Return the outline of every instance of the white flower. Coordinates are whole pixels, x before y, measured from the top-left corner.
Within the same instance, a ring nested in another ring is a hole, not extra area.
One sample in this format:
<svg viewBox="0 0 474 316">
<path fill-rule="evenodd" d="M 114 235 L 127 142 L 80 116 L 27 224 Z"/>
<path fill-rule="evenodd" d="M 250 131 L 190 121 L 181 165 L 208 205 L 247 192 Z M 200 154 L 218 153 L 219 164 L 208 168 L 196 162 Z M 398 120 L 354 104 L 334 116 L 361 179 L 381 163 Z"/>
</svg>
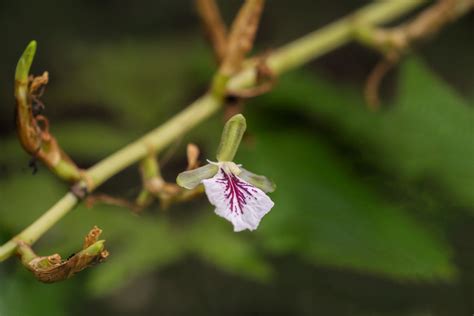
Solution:
<svg viewBox="0 0 474 316">
<path fill-rule="evenodd" d="M 202 181 L 205 187 L 205 191 L 210 203 L 216 207 L 215 212 L 218 215 L 230 221 L 233 225 L 236 232 L 247 229 L 251 230 L 255 230 L 258 226 L 263 216 L 270 211 L 275 203 L 266 195 L 264 191 L 239 177 L 242 172 L 241 169 L 232 162 L 224 162 L 219 164 L 219 170 L 214 177 Z"/>
<path fill-rule="evenodd" d="M 241 115 L 236 115 L 226 123 L 217 156 L 219 162 L 212 162 L 202 167 L 192 170 L 180 173 L 177 178 L 177 183 L 184 188 L 191 189 L 202 183 L 204 186 L 206 194 L 211 204 L 215 206 L 215 213 L 231 222 L 234 227 L 234 231 L 238 232 L 246 229 L 251 230 L 255 230 L 258 226 L 263 216 L 269 212 L 274 205 L 274 203 L 265 193 L 275 191 L 275 184 L 265 177 L 254 174 L 248 171 L 231 161 L 236 151 L 245 130 L 245 118 Z"/>
</svg>

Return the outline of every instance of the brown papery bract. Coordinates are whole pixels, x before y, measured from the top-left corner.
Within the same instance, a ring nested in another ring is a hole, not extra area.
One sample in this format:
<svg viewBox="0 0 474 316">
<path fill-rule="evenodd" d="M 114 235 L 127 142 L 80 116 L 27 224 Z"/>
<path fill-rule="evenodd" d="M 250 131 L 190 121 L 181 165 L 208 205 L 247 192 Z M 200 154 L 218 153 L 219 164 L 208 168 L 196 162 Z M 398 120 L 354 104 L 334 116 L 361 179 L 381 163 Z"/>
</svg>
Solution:
<svg viewBox="0 0 474 316">
<path fill-rule="evenodd" d="M 227 48 L 227 28 L 221 16 L 219 9 L 215 0 L 196 0 L 196 5 L 197 11 L 201 19 L 207 35 L 208 39 L 212 45 L 215 56 L 219 64 L 222 61 L 226 54 Z"/>
<path fill-rule="evenodd" d="M 95 226 L 85 237 L 83 247 L 81 251 L 72 255 L 64 261 L 59 254 L 55 254 L 48 256 L 36 256 L 29 245 L 21 241 L 18 242 L 18 252 L 22 258 L 23 264 L 34 274 L 35 278 L 44 283 L 52 283 L 65 280 L 77 273 L 89 267 L 102 262 L 108 257 L 109 253 L 104 247 L 104 240 L 99 240 L 102 230 Z"/>
<path fill-rule="evenodd" d="M 264 4 L 264 0 L 246 0 L 239 12 L 232 25 L 228 40 L 226 55 L 221 65 L 219 72 L 226 77 L 230 77 L 241 69 L 243 60 L 248 52 L 252 49 Z"/>
</svg>

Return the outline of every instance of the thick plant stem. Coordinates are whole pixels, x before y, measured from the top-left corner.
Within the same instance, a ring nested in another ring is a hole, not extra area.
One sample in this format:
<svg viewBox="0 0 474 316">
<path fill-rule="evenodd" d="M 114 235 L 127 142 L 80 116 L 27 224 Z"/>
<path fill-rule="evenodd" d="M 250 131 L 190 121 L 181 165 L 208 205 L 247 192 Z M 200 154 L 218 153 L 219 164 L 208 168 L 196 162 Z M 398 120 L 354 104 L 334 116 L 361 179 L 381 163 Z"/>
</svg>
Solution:
<svg viewBox="0 0 474 316">
<path fill-rule="evenodd" d="M 399 0 L 395 1 L 378 1 L 359 10 L 353 14 L 280 48 L 270 55 L 267 62 L 270 69 L 276 74 L 281 74 L 287 71 L 298 67 L 312 60 L 349 42 L 353 39 L 355 24 L 359 20 L 367 24 L 378 24 L 385 23 L 400 17 L 416 8 L 425 2 L 425 0 Z M 203 96 L 165 123 L 139 139 L 99 162 L 88 170 L 85 178 L 89 179 L 86 187 L 91 191 L 117 173 L 127 167 L 143 158 L 152 150 L 157 152 L 219 110 L 223 100 L 223 95 L 212 91 Z M 14 254 L 17 246 L 16 240 L 21 240 L 31 245 L 35 242 L 78 203 L 79 199 L 71 193 L 68 193 L 37 220 L 18 235 L 0 247 L 0 262 Z M 254 67 L 248 67 L 231 78 L 227 84 L 228 89 L 236 90 L 254 85 L 256 81 Z"/>
</svg>

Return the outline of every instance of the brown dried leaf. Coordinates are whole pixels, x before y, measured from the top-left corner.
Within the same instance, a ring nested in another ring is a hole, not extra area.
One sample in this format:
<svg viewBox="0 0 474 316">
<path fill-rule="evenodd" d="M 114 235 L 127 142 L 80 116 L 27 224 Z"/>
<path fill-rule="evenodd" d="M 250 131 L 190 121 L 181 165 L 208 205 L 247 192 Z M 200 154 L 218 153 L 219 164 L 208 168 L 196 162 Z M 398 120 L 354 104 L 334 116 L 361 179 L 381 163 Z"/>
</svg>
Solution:
<svg viewBox="0 0 474 316">
<path fill-rule="evenodd" d="M 252 49 L 264 4 L 264 0 L 246 0 L 239 12 L 233 23 L 228 40 L 226 55 L 220 69 L 220 73 L 225 76 L 231 76 L 240 70 L 243 61 L 247 53 Z"/>
<path fill-rule="evenodd" d="M 227 29 L 223 21 L 218 7 L 215 0 L 196 0 L 196 6 L 198 13 L 201 18 L 203 24 L 207 34 L 207 36 L 213 47 L 213 50 L 216 58 L 219 63 L 222 61 L 226 53 L 227 47 Z"/>
<path fill-rule="evenodd" d="M 189 143 L 187 146 L 187 157 L 188 165 L 186 170 L 190 170 L 195 169 L 199 167 L 199 163 L 198 159 L 200 152 L 199 147 L 196 145 L 192 143 Z"/>
<path fill-rule="evenodd" d="M 99 240 L 102 230 L 95 226 L 85 238 L 83 248 L 80 252 L 75 254 L 66 260 L 62 260 L 61 256 L 57 254 L 49 256 L 44 256 L 40 257 L 36 256 L 29 246 L 23 243 L 19 243 L 19 252 L 22 257 L 28 256 L 28 263 L 23 257 L 22 260 L 27 268 L 31 271 L 38 280 L 45 283 L 52 283 L 68 279 L 75 274 L 85 269 L 103 261 L 108 257 L 109 253 L 104 247 L 104 240 Z M 33 259 L 29 260 L 32 255 Z"/>
<path fill-rule="evenodd" d="M 37 76 L 31 79 L 30 90 L 30 94 L 36 94 L 36 93 L 39 89 L 49 83 L 49 74 L 46 70 L 41 76 Z"/>
<path fill-rule="evenodd" d="M 39 114 L 45 105 L 39 99 L 45 90 L 43 89 L 49 80 L 49 76 L 48 72 L 44 72 L 41 76 L 34 77 L 30 76 L 28 83 L 22 82 L 16 82 L 15 88 L 16 106 L 16 117 L 17 131 L 20 142 L 24 149 L 31 155 L 40 160 L 52 171 L 58 176 L 64 180 L 73 182 L 81 179 L 81 171 L 60 147 L 55 138 L 49 131 L 49 120 L 44 116 Z"/>
</svg>

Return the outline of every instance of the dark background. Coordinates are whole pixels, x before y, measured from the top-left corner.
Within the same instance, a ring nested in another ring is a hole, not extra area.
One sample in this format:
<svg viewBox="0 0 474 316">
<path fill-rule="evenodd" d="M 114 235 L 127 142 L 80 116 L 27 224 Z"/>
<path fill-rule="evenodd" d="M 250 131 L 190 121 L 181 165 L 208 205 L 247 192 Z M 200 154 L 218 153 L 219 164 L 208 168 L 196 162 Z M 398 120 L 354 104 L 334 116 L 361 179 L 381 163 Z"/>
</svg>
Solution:
<svg viewBox="0 0 474 316">
<path fill-rule="evenodd" d="M 249 169 L 275 179 L 279 189 L 271 196 L 276 204 L 256 232 L 234 234 L 229 223 L 214 215 L 205 197 L 161 211 L 157 203 L 137 217 L 124 208 L 98 205 L 91 209 L 79 206 L 42 238 L 35 248 L 42 255 L 58 252 L 66 257 L 80 247 L 83 235 L 96 223 L 103 229 L 111 255 L 107 262 L 60 284 L 45 285 L 38 282 L 13 258 L 0 265 L 0 315 L 232 315 L 471 315 L 474 311 L 474 118 L 473 109 L 474 63 L 473 18 L 472 13 L 416 47 L 384 81 L 382 89 L 383 110 L 375 114 L 367 110 L 362 94 L 365 78 L 379 58 L 375 51 L 353 44 L 338 49 L 296 71 L 282 76 L 273 92 L 250 101 L 244 110 L 249 128 L 236 160 Z M 192 1 L 0 1 L 0 83 L 0 242 L 6 241 L 52 205 L 68 189 L 42 166 L 34 177 L 28 167 L 29 158 L 17 143 L 14 128 L 13 74 L 17 60 L 30 40 L 38 40 L 38 49 L 31 73 L 38 74 L 48 69 L 51 79 L 43 99 L 54 132 L 60 143 L 81 167 L 88 167 L 164 121 L 204 92 L 215 68 L 211 52 L 204 39 Z M 363 1 L 270 1 L 266 5 L 256 47 L 258 51 L 271 50 L 341 17 L 369 2 Z M 184 146 L 191 140 L 202 148 L 201 160 L 213 159 L 223 123 L 222 112 L 202 124 L 173 146 L 174 154 L 163 168 L 164 177 L 171 181 L 186 166 Z M 135 165 L 108 181 L 99 191 L 131 199 L 140 191 L 140 179 Z M 220 1 L 226 21 L 230 21 L 241 1 Z"/>
</svg>

